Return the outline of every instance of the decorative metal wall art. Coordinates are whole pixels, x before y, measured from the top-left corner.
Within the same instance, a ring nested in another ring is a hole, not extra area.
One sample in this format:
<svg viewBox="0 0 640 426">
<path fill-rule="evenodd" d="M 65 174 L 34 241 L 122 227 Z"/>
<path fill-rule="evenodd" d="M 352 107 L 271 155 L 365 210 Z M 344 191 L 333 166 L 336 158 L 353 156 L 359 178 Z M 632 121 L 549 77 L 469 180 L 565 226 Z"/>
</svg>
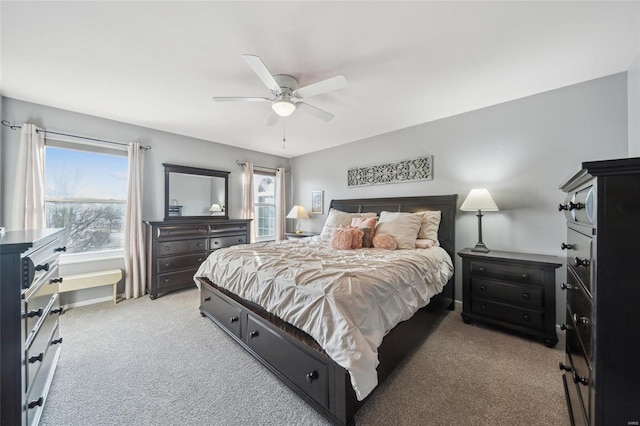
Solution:
<svg viewBox="0 0 640 426">
<path fill-rule="evenodd" d="M 348 186 L 359 186 L 406 182 L 433 179 L 432 168 L 432 155 L 411 160 L 407 160 L 398 162 L 371 166 L 350 168 L 348 171 Z"/>
</svg>

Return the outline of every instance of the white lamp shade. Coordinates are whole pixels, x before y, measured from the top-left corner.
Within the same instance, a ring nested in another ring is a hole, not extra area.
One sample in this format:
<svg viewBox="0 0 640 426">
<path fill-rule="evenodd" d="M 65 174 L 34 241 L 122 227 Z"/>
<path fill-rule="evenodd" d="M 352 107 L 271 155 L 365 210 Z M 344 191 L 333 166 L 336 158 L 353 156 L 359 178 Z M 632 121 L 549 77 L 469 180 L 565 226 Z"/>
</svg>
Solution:
<svg viewBox="0 0 640 426">
<path fill-rule="evenodd" d="M 474 211 L 478 210 L 485 211 L 497 211 L 499 210 L 497 206 L 486 188 L 482 188 L 480 189 L 472 189 L 460 208 L 460 210 L 465 211 Z"/>
<path fill-rule="evenodd" d="M 286 218 L 294 219 L 298 219 L 302 218 L 304 219 L 309 217 L 304 207 L 296 205 L 297 206 L 293 206 L 293 207 L 287 215 Z"/>
<path fill-rule="evenodd" d="M 272 108 L 278 115 L 282 117 L 286 117 L 290 115 L 295 111 L 296 107 L 294 103 L 287 99 L 278 99 L 272 103 Z"/>
<path fill-rule="evenodd" d="M 222 209 L 220 205 L 218 204 L 212 204 L 209 210 L 209 211 L 214 212 L 218 212 L 222 211 Z"/>
</svg>

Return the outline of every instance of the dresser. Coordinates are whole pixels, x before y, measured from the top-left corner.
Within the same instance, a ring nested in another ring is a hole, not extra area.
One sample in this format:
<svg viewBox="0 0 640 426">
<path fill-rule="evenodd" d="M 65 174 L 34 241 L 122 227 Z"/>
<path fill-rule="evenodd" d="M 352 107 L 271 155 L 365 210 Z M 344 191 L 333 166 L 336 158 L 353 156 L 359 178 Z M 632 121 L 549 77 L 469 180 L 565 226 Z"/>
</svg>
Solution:
<svg viewBox="0 0 640 426">
<path fill-rule="evenodd" d="M 546 346 L 554 347 L 558 341 L 556 330 L 555 271 L 562 266 L 561 259 L 551 256 L 501 251 L 477 252 L 467 248 L 457 254 L 463 259 L 463 306 L 462 317 L 465 323 L 470 323 L 475 320 L 504 327 L 541 338 Z"/>
<path fill-rule="evenodd" d="M 566 217 L 567 233 L 560 243 L 567 257 L 566 282 L 560 286 L 566 293 L 566 318 L 561 327 L 565 330 L 566 348 L 565 359 L 560 363 L 568 408 L 572 424 L 597 426 L 612 425 L 640 425 L 640 287 L 637 265 L 638 261 L 640 236 L 640 158 L 581 163 L 582 169 L 559 186 L 567 195 L 558 208 Z"/>
<path fill-rule="evenodd" d="M 147 280 L 146 287 L 151 299 L 155 299 L 159 294 L 194 286 L 193 277 L 199 266 L 211 252 L 220 248 L 249 243 L 249 220 L 241 219 L 231 219 L 227 220 L 211 219 L 212 220 L 184 221 L 172 220 L 160 222 L 145 222 L 145 232 L 147 256 Z"/>
<path fill-rule="evenodd" d="M 62 241 L 63 229 L 40 229 L 42 230 L 9 231 L 0 235 L 0 327 L 1 345 L 0 353 L 1 387 L 0 425 L 36 425 L 39 421 L 60 353 L 62 340 L 60 336 L 58 318 L 62 311 L 59 304 L 58 287 L 62 279 L 58 275 L 58 260 L 60 253 L 66 251 Z"/>
</svg>

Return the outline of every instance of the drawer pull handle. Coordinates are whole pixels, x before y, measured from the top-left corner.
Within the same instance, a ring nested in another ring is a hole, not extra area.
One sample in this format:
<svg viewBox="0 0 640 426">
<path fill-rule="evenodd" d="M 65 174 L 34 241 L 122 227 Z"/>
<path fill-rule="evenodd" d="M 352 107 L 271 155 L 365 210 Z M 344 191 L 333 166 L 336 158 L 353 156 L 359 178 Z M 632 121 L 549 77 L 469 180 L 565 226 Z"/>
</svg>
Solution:
<svg viewBox="0 0 640 426">
<path fill-rule="evenodd" d="M 165 262 L 165 267 L 170 267 L 171 265 L 171 263 L 169 262 Z"/>
<path fill-rule="evenodd" d="M 481 304 L 480 307 L 481 310 L 485 311 L 487 310 L 487 306 L 485 304 Z"/>
<path fill-rule="evenodd" d="M 574 314 L 573 317 L 574 323 L 577 325 L 588 325 L 589 323 L 589 319 L 586 317 L 580 317 L 576 314 Z"/>
<path fill-rule="evenodd" d="M 40 363 L 43 359 L 44 354 L 42 351 L 39 355 L 30 357 L 28 360 L 28 362 L 33 364 L 34 363 L 40 361 Z"/>
<path fill-rule="evenodd" d="M 49 271 L 49 263 L 46 263 L 42 265 L 38 265 L 34 267 L 35 271 L 39 271 L 43 270 L 45 271 Z"/>
<path fill-rule="evenodd" d="M 567 330 L 569 328 L 565 323 L 561 323 L 560 325 L 560 329 L 563 331 Z"/>
<path fill-rule="evenodd" d="M 560 285 L 561 290 L 569 290 L 573 289 L 573 286 L 569 284 L 563 283 L 561 283 L 561 287 Z"/>
<path fill-rule="evenodd" d="M 198 259 L 197 257 L 197 262 L 202 262 L 204 259 L 200 257 Z"/>
<path fill-rule="evenodd" d="M 214 241 L 215 246 L 216 245 L 219 245 L 219 241 Z"/>
<path fill-rule="evenodd" d="M 37 317 L 41 317 L 43 313 L 43 309 L 41 308 L 37 309 L 39 310 L 33 310 L 28 312 L 26 315 L 29 318 Z"/>
<path fill-rule="evenodd" d="M 572 375 L 574 383 L 579 383 L 584 385 L 588 385 L 589 383 L 588 379 L 585 377 L 580 376 L 574 372 L 573 371 L 573 375 Z"/>
<path fill-rule="evenodd" d="M 565 204 L 559 204 L 558 209 L 558 211 L 567 210 L 568 210 L 568 206 Z"/>
<path fill-rule="evenodd" d="M 571 370 L 573 369 L 569 366 L 566 366 L 564 363 L 560 362 L 559 365 L 559 369 L 562 370 L 569 372 L 573 371 Z"/>
<path fill-rule="evenodd" d="M 204 298 L 204 302 L 210 301 L 212 299 L 210 298 L 212 297 L 208 296 Z"/>
<path fill-rule="evenodd" d="M 312 383 L 314 380 L 318 379 L 319 375 L 317 371 L 315 370 L 311 372 L 306 374 L 306 380 L 308 383 Z"/>
<path fill-rule="evenodd" d="M 240 243 L 243 243 L 245 241 L 243 240 L 245 239 L 242 238 L 238 239 L 239 244 Z"/>
<path fill-rule="evenodd" d="M 66 252 L 66 246 L 62 246 L 64 247 L 59 247 L 54 249 L 54 252 Z"/>
<path fill-rule="evenodd" d="M 480 267 L 478 270 L 483 273 L 487 271 L 485 269 L 484 267 Z"/>
<path fill-rule="evenodd" d="M 199 242 L 201 243 L 197 243 L 197 245 L 196 243 L 197 247 L 203 247 L 203 243 Z"/>
<path fill-rule="evenodd" d="M 585 206 L 584 204 L 580 203 L 576 203 L 570 202 L 569 205 L 569 210 L 580 210 L 584 208 Z"/>
<path fill-rule="evenodd" d="M 235 316 L 236 317 L 231 317 L 230 320 L 231 323 L 234 323 L 239 321 L 239 317 Z"/>
<path fill-rule="evenodd" d="M 198 231 L 198 232 L 203 233 L 207 233 L 207 230 L 203 228 L 199 228 Z"/>
<path fill-rule="evenodd" d="M 529 300 L 530 298 L 530 297 L 529 293 L 525 292 L 523 293 L 523 297 L 525 300 Z"/>
<path fill-rule="evenodd" d="M 561 249 L 563 250 L 568 249 L 572 249 L 575 247 L 571 244 L 561 243 Z"/>
<path fill-rule="evenodd" d="M 590 261 L 587 259 L 581 259 L 577 257 L 574 257 L 574 266 L 577 267 L 587 267 L 590 265 Z"/>
<path fill-rule="evenodd" d="M 527 321 L 531 321 L 529 320 L 531 319 L 529 314 L 523 314 L 522 316 L 523 320 Z"/>
<path fill-rule="evenodd" d="M 480 288 L 481 291 L 486 291 L 487 289 L 485 285 L 481 285 Z"/>
<path fill-rule="evenodd" d="M 63 342 L 63 338 L 61 337 L 57 339 L 51 341 L 50 345 L 62 344 L 61 343 Z"/>
<path fill-rule="evenodd" d="M 529 275 L 525 273 L 523 274 L 522 274 L 521 278 L 525 280 L 528 280 L 529 279 Z"/>
<path fill-rule="evenodd" d="M 62 307 L 58 307 L 60 308 L 53 309 L 52 308 L 51 313 L 56 314 L 62 315 L 64 312 L 64 308 Z"/>
<path fill-rule="evenodd" d="M 64 282 L 63 281 L 63 278 L 61 277 L 57 277 L 59 278 L 54 278 L 50 279 L 49 283 L 51 284 Z"/>
<path fill-rule="evenodd" d="M 249 334 L 250 338 L 252 339 L 259 336 L 259 332 L 257 331 L 251 331 Z"/>
<path fill-rule="evenodd" d="M 164 246 L 164 250 L 167 251 L 171 250 L 170 249 L 170 246 Z"/>
<path fill-rule="evenodd" d="M 42 406 L 44 401 L 43 397 L 41 397 L 37 399 L 37 400 L 29 402 L 26 406 L 30 409 L 32 409 L 38 406 Z"/>
</svg>

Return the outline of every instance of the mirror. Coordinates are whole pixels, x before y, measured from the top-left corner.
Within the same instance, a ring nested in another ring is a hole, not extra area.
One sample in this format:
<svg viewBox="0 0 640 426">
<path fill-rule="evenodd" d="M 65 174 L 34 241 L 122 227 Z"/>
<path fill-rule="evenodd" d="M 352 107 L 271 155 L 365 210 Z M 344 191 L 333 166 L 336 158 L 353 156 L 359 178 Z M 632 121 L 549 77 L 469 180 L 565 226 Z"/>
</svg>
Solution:
<svg viewBox="0 0 640 426">
<path fill-rule="evenodd" d="M 228 204 L 228 177 L 230 172 L 213 170 L 163 163 L 165 170 L 165 220 L 196 219 L 212 218 L 229 219 L 227 208 Z"/>
</svg>

